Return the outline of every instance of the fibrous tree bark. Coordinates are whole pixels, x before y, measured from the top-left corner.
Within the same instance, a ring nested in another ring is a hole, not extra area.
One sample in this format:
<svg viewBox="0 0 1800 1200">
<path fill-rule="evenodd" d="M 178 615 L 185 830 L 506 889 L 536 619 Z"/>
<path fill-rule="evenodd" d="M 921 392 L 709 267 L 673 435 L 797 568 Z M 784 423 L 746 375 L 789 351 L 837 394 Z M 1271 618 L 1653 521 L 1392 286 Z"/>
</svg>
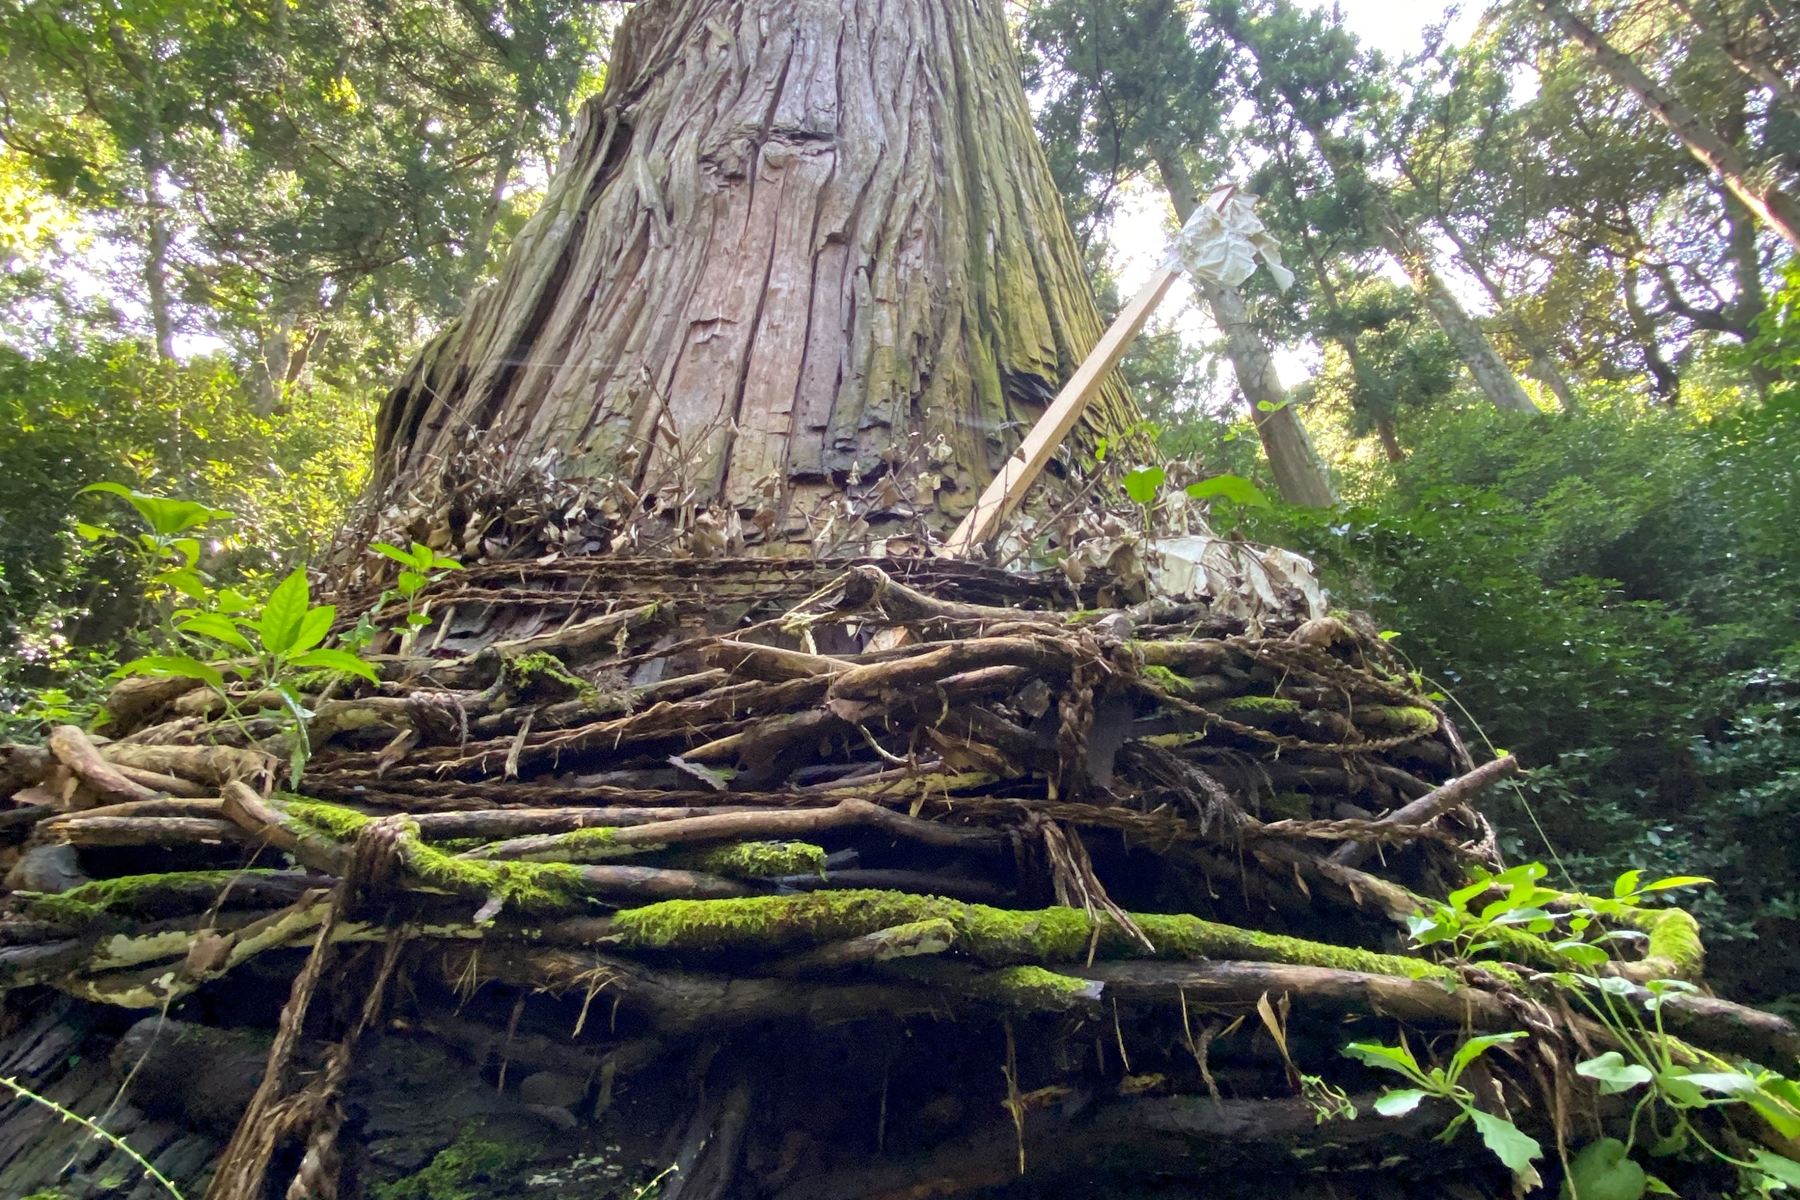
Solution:
<svg viewBox="0 0 1800 1200">
<path fill-rule="evenodd" d="M 1669 89 L 1651 77 L 1630 56 L 1613 46 L 1604 35 L 1561 0 L 1535 0 L 1536 6 L 1558 29 L 1584 47 L 1613 81 L 1633 94 L 1647 110 L 1681 140 L 1684 146 L 1763 222 L 1791 245 L 1800 249 L 1800 203 L 1766 178 L 1760 168 Z"/>
<path fill-rule="evenodd" d="M 1268 343 L 1253 324 L 1238 289 L 1198 277 L 1194 282 L 1226 339 L 1226 349 L 1283 499 L 1293 504 L 1326 508 L 1335 502 L 1329 476 L 1305 428 L 1279 380 Z M 1156 147 L 1157 169 L 1178 219 L 1185 224 L 1200 201 L 1186 165 L 1172 148 Z"/>
<path fill-rule="evenodd" d="M 707 549 L 706 543 L 829 546 L 848 528 L 865 542 L 944 528 L 962 514 L 1103 330 L 1029 116 L 1001 8 L 962 0 L 913 0 L 897 8 L 843 0 L 672 0 L 638 8 L 619 30 L 604 92 L 584 107 L 540 211 L 520 234 L 496 282 L 425 349 L 380 411 L 373 502 L 360 534 L 405 533 L 470 554 L 549 549 Z M 1088 414 L 1086 428 L 1118 437 L 1135 422 L 1130 400 L 1116 378 Z M 647 511 L 662 520 L 652 533 L 631 520 Z"/>
</svg>

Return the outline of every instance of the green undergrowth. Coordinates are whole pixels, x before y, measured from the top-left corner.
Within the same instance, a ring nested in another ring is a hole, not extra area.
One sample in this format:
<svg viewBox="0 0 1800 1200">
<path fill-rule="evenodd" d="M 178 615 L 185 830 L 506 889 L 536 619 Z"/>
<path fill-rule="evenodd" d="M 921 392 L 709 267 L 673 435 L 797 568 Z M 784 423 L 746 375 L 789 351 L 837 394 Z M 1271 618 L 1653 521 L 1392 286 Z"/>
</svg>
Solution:
<svg viewBox="0 0 1800 1200">
<path fill-rule="evenodd" d="M 887 891 L 849 890 L 746 899 L 667 901 L 621 912 L 614 917 L 614 940 L 629 948 L 697 952 L 733 950 L 770 954 L 792 952 L 926 919 L 944 919 L 956 930 L 956 946 L 979 962 L 998 967 L 1086 960 L 1091 943 L 1102 958 L 1146 957 L 1150 954 L 1108 919 L 1097 924 L 1079 909 L 1059 907 L 1033 911 L 1006 910 L 940 898 Z M 1183 914 L 1134 914 L 1133 918 L 1155 947 L 1154 957 L 1170 959 L 1212 958 L 1292 963 L 1419 979 L 1455 980 L 1454 972 L 1428 961 L 1247 930 Z"/>
</svg>

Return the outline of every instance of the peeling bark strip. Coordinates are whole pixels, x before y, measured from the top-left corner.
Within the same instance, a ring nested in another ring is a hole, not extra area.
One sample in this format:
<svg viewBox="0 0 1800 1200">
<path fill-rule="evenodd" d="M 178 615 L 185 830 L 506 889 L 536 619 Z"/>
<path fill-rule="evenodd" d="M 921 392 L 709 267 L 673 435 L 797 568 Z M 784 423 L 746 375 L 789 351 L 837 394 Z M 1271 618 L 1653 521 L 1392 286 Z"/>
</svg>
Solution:
<svg viewBox="0 0 1800 1200">
<path fill-rule="evenodd" d="M 601 543 L 646 496 L 662 495 L 677 533 L 697 508 L 732 507 L 748 542 L 816 541 L 826 508 L 847 491 L 875 537 L 914 532 L 913 513 L 943 529 L 964 513 L 1103 330 L 1029 116 L 1001 7 L 964 0 L 924 0 L 896 8 L 859 0 L 655 0 L 635 8 L 620 27 L 605 92 L 585 106 L 541 209 L 518 238 L 499 279 L 423 351 L 379 415 L 376 502 L 361 533 L 414 533 L 440 546 L 493 553 L 561 524 L 533 545 Z M 1088 414 L 1089 429 L 1117 437 L 1135 411 L 1116 376 Z"/>
</svg>

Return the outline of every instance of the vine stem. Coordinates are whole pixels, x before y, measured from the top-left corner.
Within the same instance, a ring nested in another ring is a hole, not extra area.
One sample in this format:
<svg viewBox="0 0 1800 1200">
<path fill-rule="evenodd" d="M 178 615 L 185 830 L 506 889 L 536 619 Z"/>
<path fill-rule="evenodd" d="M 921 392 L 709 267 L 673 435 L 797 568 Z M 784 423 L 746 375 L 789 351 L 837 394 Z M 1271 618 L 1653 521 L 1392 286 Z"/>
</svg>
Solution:
<svg viewBox="0 0 1800 1200">
<path fill-rule="evenodd" d="M 77 1123 L 123 1152 L 135 1162 L 176 1200 L 186 1199 L 173 1182 L 121 1138 L 88 1119 L 39 1094 L 20 1084 L 13 1077 L 0 1078 L 0 1085 L 9 1089 L 18 1096 L 47 1108 L 63 1120 Z"/>
</svg>

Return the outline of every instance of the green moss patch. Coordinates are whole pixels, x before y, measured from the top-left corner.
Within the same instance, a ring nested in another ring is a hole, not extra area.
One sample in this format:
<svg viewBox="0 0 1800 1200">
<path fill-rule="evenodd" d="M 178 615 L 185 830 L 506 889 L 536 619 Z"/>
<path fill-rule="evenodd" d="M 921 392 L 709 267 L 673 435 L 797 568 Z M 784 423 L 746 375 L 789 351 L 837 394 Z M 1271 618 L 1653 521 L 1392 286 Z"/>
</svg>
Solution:
<svg viewBox="0 0 1800 1200">
<path fill-rule="evenodd" d="M 760 879 L 794 875 L 822 875 L 827 852 L 820 846 L 802 842 L 759 841 L 725 845 L 684 853 L 671 860 L 669 865 L 738 879 Z"/>
<path fill-rule="evenodd" d="M 853 890 L 746 899 L 663 902 L 621 912 L 614 919 L 615 938 L 631 948 L 703 952 L 733 949 L 761 953 L 791 952 L 912 922 L 941 917 L 956 930 L 958 948 L 987 965 L 998 967 L 1085 960 L 1096 926 L 1081 910 L 1059 907 L 1033 911 L 1006 910 L 941 898 L 886 891 Z M 1183 914 L 1145 914 L 1132 917 L 1156 946 L 1155 957 L 1171 959 L 1218 958 L 1311 965 L 1402 977 L 1455 980 L 1452 971 L 1427 961 L 1248 930 Z M 1144 957 L 1148 952 L 1104 918 L 1098 924 L 1098 955 L 1111 958 Z"/>
<path fill-rule="evenodd" d="M 146 892 L 193 889 L 196 900 L 204 900 L 232 882 L 250 876 L 275 874 L 271 869 L 241 870 L 233 869 L 147 874 L 91 882 L 60 894 L 18 893 L 27 900 L 23 914 L 31 919 L 73 924 L 85 923 L 109 912 L 129 911 Z"/>
</svg>

